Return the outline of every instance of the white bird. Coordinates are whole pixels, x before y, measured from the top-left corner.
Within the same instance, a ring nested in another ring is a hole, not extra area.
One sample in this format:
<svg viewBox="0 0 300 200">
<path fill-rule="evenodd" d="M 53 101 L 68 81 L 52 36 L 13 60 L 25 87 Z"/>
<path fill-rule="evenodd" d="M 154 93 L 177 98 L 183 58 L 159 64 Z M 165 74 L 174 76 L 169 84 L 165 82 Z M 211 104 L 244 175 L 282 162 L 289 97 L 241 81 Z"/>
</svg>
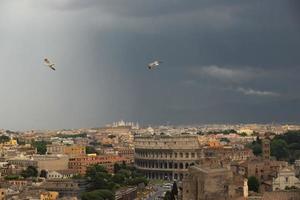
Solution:
<svg viewBox="0 0 300 200">
<path fill-rule="evenodd" d="M 48 58 L 45 58 L 44 60 L 44 64 L 53 70 L 57 70 L 54 68 L 55 64 L 51 62 L 50 62 Z"/>
<path fill-rule="evenodd" d="M 162 62 L 163 61 L 156 60 L 155 61 L 148 64 L 148 69 L 150 69 L 150 70 L 155 68 L 159 66 Z"/>
</svg>

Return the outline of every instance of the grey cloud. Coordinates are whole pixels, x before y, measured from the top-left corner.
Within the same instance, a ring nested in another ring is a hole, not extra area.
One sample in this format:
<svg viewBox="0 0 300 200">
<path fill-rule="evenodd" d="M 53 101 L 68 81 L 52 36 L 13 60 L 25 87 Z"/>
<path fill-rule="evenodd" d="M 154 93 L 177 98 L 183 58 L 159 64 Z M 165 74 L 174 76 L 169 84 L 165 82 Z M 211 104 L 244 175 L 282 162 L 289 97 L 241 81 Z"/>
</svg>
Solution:
<svg viewBox="0 0 300 200">
<path fill-rule="evenodd" d="M 234 68 L 222 67 L 215 65 L 209 65 L 211 66 L 206 66 L 198 68 L 195 68 L 191 70 L 194 74 L 203 76 L 207 76 L 220 80 L 225 81 L 236 82 L 247 81 L 256 77 L 260 73 L 255 73 L 255 70 L 254 70 L 250 68 Z"/>
<path fill-rule="evenodd" d="M 263 96 L 272 96 L 270 97 L 280 96 L 280 94 L 275 92 L 269 91 L 264 91 L 256 90 L 249 88 L 245 89 L 247 88 L 238 87 L 240 88 L 237 88 L 237 91 L 243 93 L 245 95 Z"/>
<path fill-rule="evenodd" d="M 0 127 L 18 129 L 43 128 L 65 128 L 97 126 L 122 118 L 147 124 L 153 124 L 168 121 L 173 123 L 242 122 L 279 120 L 298 121 L 299 105 L 299 84 L 300 62 L 299 57 L 300 45 L 298 20 L 295 9 L 291 7 L 289 2 L 278 0 L 254 1 L 196 0 L 179 1 L 169 0 L 146 1 L 134 0 L 28 0 L 24 1 L 14 0 L 2 0 L 0 4 L 0 67 L 1 71 L 0 76 Z M 51 74 L 41 63 L 44 56 L 50 56 L 57 64 L 57 71 Z M 146 68 L 147 62 L 158 58 L 164 60 L 164 64 L 157 70 L 149 72 Z M 262 98 L 262 96 L 271 97 L 273 93 L 281 94 L 276 98 Z M 199 66 L 191 71 L 190 66 Z"/>
</svg>

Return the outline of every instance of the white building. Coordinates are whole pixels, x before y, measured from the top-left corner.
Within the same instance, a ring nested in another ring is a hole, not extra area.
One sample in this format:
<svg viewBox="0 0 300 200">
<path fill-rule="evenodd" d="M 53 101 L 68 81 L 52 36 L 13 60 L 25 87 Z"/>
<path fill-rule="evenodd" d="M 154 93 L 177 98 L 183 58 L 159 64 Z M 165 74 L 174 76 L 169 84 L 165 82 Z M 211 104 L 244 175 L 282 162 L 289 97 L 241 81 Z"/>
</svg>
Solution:
<svg viewBox="0 0 300 200">
<path fill-rule="evenodd" d="M 290 188 L 293 187 L 300 188 L 300 180 L 297 178 L 296 178 L 294 169 L 291 169 L 286 167 L 280 170 L 277 176 L 277 178 L 274 178 L 272 183 L 272 187 L 273 191 L 280 190 L 285 190 L 287 186 L 288 187 Z"/>
<path fill-rule="evenodd" d="M 47 179 L 68 179 L 73 177 L 76 173 L 74 170 L 57 170 L 53 171 L 49 171 L 47 174 Z"/>
</svg>

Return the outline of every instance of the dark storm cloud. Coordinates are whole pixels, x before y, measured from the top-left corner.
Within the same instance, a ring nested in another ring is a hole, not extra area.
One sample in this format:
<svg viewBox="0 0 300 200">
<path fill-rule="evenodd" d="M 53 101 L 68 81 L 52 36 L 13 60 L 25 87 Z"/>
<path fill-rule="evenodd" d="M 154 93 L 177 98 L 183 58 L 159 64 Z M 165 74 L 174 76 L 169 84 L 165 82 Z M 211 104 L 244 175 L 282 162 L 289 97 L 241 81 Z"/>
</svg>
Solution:
<svg viewBox="0 0 300 200">
<path fill-rule="evenodd" d="M 161 123 L 168 121 L 172 123 L 241 122 L 294 122 L 299 120 L 296 114 L 299 110 L 300 97 L 298 85 L 300 68 L 299 50 L 300 46 L 298 16 L 299 6 L 292 1 L 270 0 L 237 1 L 213 0 L 165 0 L 149 1 L 127 0 L 85 0 L 58 0 L 28 1 L 7 0 L 0 2 L 0 43 L 0 64 L 2 72 L 0 76 L 2 97 L 0 101 L 1 105 L 0 127 L 11 128 L 54 128 L 99 126 L 111 121 L 121 119 L 139 121 L 146 124 Z M 43 56 L 48 56 L 56 62 L 58 70 L 54 73 L 50 73 L 40 65 Z M 157 70 L 151 71 L 146 70 L 146 64 L 154 59 L 161 59 L 165 62 Z"/>
</svg>

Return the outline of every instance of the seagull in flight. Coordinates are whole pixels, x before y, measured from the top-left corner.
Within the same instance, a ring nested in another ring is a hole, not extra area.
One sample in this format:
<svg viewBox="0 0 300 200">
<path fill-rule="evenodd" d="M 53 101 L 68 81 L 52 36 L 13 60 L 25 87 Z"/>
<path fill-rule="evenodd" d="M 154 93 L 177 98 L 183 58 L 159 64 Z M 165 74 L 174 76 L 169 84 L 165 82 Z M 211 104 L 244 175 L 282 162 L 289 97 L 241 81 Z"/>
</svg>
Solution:
<svg viewBox="0 0 300 200">
<path fill-rule="evenodd" d="M 150 70 L 155 68 L 159 66 L 162 62 L 163 61 L 156 60 L 148 64 L 148 69 L 150 69 Z"/>
<path fill-rule="evenodd" d="M 57 70 L 54 68 L 55 64 L 51 62 L 50 62 L 48 58 L 45 58 L 44 60 L 44 64 L 53 70 Z"/>
</svg>

